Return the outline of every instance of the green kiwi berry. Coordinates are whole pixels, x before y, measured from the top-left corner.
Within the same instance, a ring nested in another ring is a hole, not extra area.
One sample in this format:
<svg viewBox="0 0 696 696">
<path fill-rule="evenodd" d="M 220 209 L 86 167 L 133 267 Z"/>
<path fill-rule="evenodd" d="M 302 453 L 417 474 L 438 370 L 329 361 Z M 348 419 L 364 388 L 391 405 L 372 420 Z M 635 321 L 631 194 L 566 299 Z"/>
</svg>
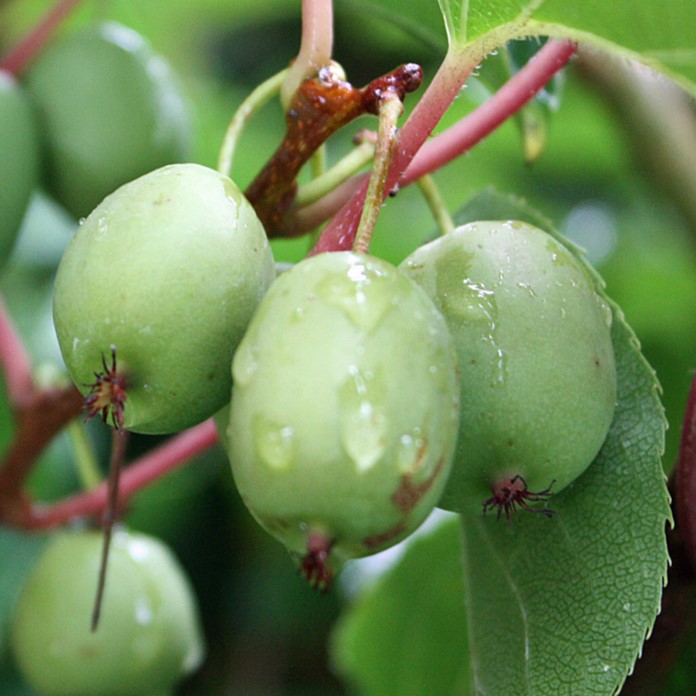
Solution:
<svg viewBox="0 0 696 696">
<path fill-rule="evenodd" d="M 82 30 L 64 35 L 50 44 L 32 64 L 27 74 L 27 87 L 36 105 L 46 151 L 46 184 L 51 193 L 77 218 L 84 217 L 107 195 L 121 185 L 147 172 L 167 164 L 185 161 L 190 158 L 191 128 L 182 90 L 166 61 L 155 53 L 147 41 L 134 31 L 113 21 L 88 26 Z"/>
<path fill-rule="evenodd" d="M 192 163 L 166 166 L 128 183 L 106 198 L 78 228 L 60 263 L 54 288 L 54 323 L 63 358 L 75 384 L 87 395 L 90 412 L 115 417 L 117 424 L 139 433 L 173 433 L 207 419 L 229 400 L 231 384 L 229 365 L 253 312 L 275 276 L 273 257 L 263 228 L 249 203 L 230 179 L 208 168 Z"/>
<path fill-rule="evenodd" d="M 612 315 L 588 271 L 564 245 L 542 230 L 518 221 L 490 221 L 467 224 L 413 252 L 400 267 L 424 288 L 443 313 L 455 341 L 461 372 L 461 413 L 455 466 L 442 505 L 460 511 L 473 500 L 508 516 L 512 510 L 562 490 L 584 472 L 601 449 L 613 417 L 616 395 L 616 378 L 613 348 L 610 334 Z"/>
<path fill-rule="evenodd" d="M 235 482 L 246 505 L 264 528 L 285 544 L 309 582 L 324 589 L 345 560 L 379 551 L 403 539 L 419 525 L 437 503 L 448 477 L 458 420 L 458 380 L 455 355 L 447 326 L 435 306 L 420 288 L 391 264 L 368 255 L 337 251 L 308 258 L 278 277 L 259 307 L 233 359 L 233 386 L 227 446 Z"/>
<path fill-rule="evenodd" d="M 11 628 L 11 645 L 20 672 L 38 696 L 166 696 L 179 680 L 199 666 L 203 658 L 204 650 L 195 597 L 181 567 L 170 551 L 159 541 L 147 535 L 117 531 L 113 537 L 100 622 L 96 631 L 91 631 L 91 618 L 99 573 L 103 534 L 97 531 L 57 532 L 48 542 L 20 593 Z"/>
<path fill-rule="evenodd" d="M 21 87 L 9 73 L 0 71 L 0 164 L 0 267 L 6 261 L 13 246 L 32 193 L 38 182 L 39 168 L 39 148 L 34 116 L 31 106 Z"/>
</svg>

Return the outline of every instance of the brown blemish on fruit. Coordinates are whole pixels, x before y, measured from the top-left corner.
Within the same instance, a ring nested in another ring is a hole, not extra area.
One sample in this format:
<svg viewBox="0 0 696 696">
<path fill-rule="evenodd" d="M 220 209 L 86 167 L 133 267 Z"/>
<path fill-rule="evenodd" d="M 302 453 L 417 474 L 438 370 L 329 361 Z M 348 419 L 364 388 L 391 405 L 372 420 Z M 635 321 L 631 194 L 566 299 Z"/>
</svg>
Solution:
<svg viewBox="0 0 696 696">
<path fill-rule="evenodd" d="M 405 527 L 405 522 L 403 519 L 393 527 L 382 533 L 365 538 L 362 542 L 366 549 L 377 549 L 403 534 Z"/>
<path fill-rule="evenodd" d="M 413 474 L 409 473 L 402 475 L 399 486 L 391 497 L 392 502 L 401 510 L 406 514 L 412 511 L 432 486 L 438 476 L 444 465 L 444 458 L 441 458 L 428 478 L 416 485 L 413 481 Z"/>
</svg>

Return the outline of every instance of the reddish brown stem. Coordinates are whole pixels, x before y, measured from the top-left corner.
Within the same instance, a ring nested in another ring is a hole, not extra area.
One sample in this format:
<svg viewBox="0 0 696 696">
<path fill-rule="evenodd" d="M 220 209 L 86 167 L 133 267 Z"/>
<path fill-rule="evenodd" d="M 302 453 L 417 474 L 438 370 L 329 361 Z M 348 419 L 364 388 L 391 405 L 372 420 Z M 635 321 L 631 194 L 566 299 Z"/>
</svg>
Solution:
<svg viewBox="0 0 696 696">
<path fill-rule="evenodd" d="M 0 466 L 0 521 L 15 523 L 25 518 L 27 501 L 21 492 L 24 483 L 38 457 L 48 444 L 65 425 L 81 413 L 83 401 L 82 396 L 77 389 L 72 387 L 61 389 L 47 389 L 34 392 L 26 396 L 16 405 L 15 417 L 16 434 Z"/>
<path fill-rule="evenodd" d="M 137 492 L 164 475 L 187 463 L 195 456 L 211 448 L 218 440 L 216 427 L 211 419 L 174 437 L 163 444 L 133 461 L 121 474 L 118 493 L 121 506 Z M 59 526 L 76 517 L 99 515 L 105 510 L 108 498 L 108 486 L 106 482 L 95 489 L 69 497 L 53 505 L 33 505 L 26 513 L 19 526 L 29 529 L 46 529 Z"/>
<path fill-rule="evenodd" d="M 675 498 L 677 525 L 687 555 L 694 569 L 696 569 L 696 374 L 690 389 L 681 437 L 680 450 L 675 472 Z"/>
<path fill-rule="evenodd" d="M 5 54 L 0 61 L 0 69 L 17 75 L 28 66 L 28 65 L 50 40 L 68 14 L 79 4 L 80 0 L 59 0 L 29 33 Z"/>
<path fill-rule="evenodd" d="M 403 101 L 405 94 L 418 89 L 422 80 L 422 71 L 419 66 L 408 64 L 374 80 L 363 89 L 357 89 L 347 82 L 340 80 L 330 68 L 320 70 L 319 77 L 307 80 L 300 85 L 286 114 L 286 135 L 273 156 L 244 193 L 255 209 L 269 237 L 293 236 L 299 233 L 294 216 L 289 214 L 297 189 L 296 179 L 301 169 L 322 144 L 334 133 L 359 116 L 367 113 L 376 114 L 385 92 L 392 91 Z"/>
</svg>

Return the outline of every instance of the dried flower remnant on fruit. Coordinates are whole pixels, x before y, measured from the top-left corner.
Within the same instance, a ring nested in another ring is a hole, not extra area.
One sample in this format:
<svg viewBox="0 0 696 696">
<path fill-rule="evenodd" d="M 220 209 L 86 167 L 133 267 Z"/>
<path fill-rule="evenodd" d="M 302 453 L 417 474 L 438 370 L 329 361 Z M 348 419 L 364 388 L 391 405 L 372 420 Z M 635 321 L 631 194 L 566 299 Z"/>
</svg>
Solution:
<svg viewBox="0 0 696 696">
<path fill-rule="evenodd" d="M 555 514 L 551 509 L 530 507 L 529 502 L 545 502 L 551 495 L 551 490 L 555 482 L 554 480 L 546 489 L 536 492 L 528 490 L 526 481 L 520 474 L 510 477 L 506 477 L 497 482 L 492 488 L 493 496 L 483 502 L 483 512 L 484 516 L 489 510 L 497 509 L 497 520 L 504 513 L 508 523 L 512 512 L 516 513 L 521 508 L 530 512 L 538 512 L 550 518 Z"/>
<path fill-rule="evenodd" d="M 334 573 L 329 561 L 330 552 L 333 542 L 320 531 L 311 531 L 308 537 L 307 544 L 307 553 L 302 559 L 299 569 L 301 574 L 313 588 L 325 593 L 333 581 Z"/>
<path fill-rule="evenodd" d="M 107 365 L 106 358 L 102 353 L 102 360 L 103 372 L 95 372 L 96 382 L 84 386 L 89 386 L 90 390 L 84 400 L 84 406 L 87 413 L 87 420 L 101 414 L 102 421 L 106 424 L 110 413 L 113 426 L 119 430 L 123 430 L 124 424 L 123 413 L 127 397 L 126 390 L 126 376 L 117 371 L 116 348 L 111 346 L 111 364 Z"/>
</svg>

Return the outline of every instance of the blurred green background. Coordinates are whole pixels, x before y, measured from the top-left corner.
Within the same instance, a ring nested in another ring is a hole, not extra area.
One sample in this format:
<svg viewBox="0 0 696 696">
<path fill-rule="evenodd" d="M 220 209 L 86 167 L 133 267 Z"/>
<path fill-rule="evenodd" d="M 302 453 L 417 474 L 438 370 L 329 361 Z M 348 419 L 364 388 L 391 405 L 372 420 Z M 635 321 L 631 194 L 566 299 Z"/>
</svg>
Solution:
<svg viewBox="0 0 696 696">
<path fill-rule="evenodd" d="M 585 55 L 567 69 L 560 105 L 550 122 L 546 150 L 534 165 L 525 164 L 517 124 L 510 122 L 435 177 L 452 212 L 486 186 L 524 197 L 586 251 L 607 282 L 607 293 L 621 305 L 663 387 L 669 428 L 664 465 L 668 473 L 675 460 L 686 398 L 696 362 L 696 192 L 674 177 L 669 138 L 678 130 L 684 138 L 676 154 L 696 162 L 696 125 L 691 133 L 670 122 L 686 114 L 694 125 L 694 106 L 649 76 L 639 79 L 622 64 L 611 67 L 598 55 Z M 189 573 L 200 601 L 209 652 L 204 668 L 180 688 L 179 694 L 289 695 L 339 694 L 347 691 L 331 667 L 328 649 L 331 626 L 355 590 L 356 572 L 325 596 L 316 595 L 297 575 L 283 548 L 257 527 L 237 497 L 224 455 L 216 449 L 135 497 L 125 521 L 134 528 L 160 536 L 172 545 Z M 86 0 L 63 29 L 104 18 L 119 20 L 144 34 L 181 74 L 190 98 L 195 126 L 195 161 L 214 167 L 225 128 L 236 107 L 257 83 L 287 65 L 299 48 L 300 0 L 91 0 Z M 0 288 L 38 366 L 61 365 L 50 318 L 50 295 L 55 266 L 76 222 L 40 192 L 34 199 L 13 256 L 0 281 Z M 353 83 L 361 84 L 403 62 L 420 62 L 430 76 L 438 65 L 439 51 L 371 16 L 367 3 L 347 0 L 337 4 L 335 56 Z M 2 644 L 18 585 L 42 540 L 0 527 L 0 695 L 29 695 Z M 372 251 L 397 262 L 433 232 L 433 221 L 415 186 L 388 202 L 379 223 Z M 234 165 L 233 176 L 244 188 L 274 149 L 284 130 L 279 106 L 266 106 L 245 131 Z M 55 499 L 77 488 L 69 441 L 62 435 L 51 445 L 31 478 L 32 490 L 42 499 Z M 35 0 L 0 1 L 0 48 L 6 49 L 33 25 L 51 3 Z M 448 122 L 472 109 L 485 92 L 486 69 L 456 102 Z M 273 242 L 277 260 L 297 260 L 307 251 L 309 241 Z M 328 146 L 331 161 L 344 151 L 351 134 L 371 123 L 362 119 Z M 108 459 L 105 431 L 97 423 L 88 429 L 104 461 Z M 151 447 L 155 438 L 134 438 L 132 454 Z M 659 101 L 664 106 L 655 114 L 649 106 Z"/>
</svg>

